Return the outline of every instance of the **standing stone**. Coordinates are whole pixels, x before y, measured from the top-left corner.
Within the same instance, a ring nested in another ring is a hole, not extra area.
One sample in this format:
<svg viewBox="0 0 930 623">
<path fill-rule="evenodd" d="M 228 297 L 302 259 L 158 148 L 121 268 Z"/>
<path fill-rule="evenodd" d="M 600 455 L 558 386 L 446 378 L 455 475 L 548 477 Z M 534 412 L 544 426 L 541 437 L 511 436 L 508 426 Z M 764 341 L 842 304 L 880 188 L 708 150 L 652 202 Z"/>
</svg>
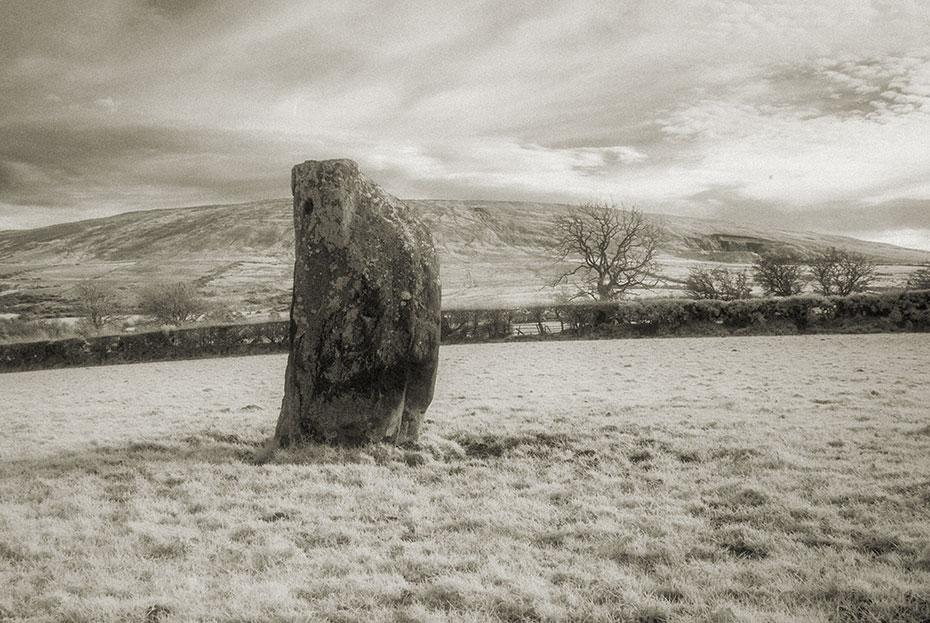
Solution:
<svg viewBox="0 0 930 623">
<path fill-rule="evenodd" d="M 417 439 L 423 416 L 432 399 L 437 368 L 440 333 L 440 295 L 439 266 L 429 231 L 409 213 L 407 206 L 359 173 L 357 164 L 350 160 L 307 161 L 292 168 L 296 249 L 293 295 L 290 319 L 290 352 L 286 372 L 285 393 L 274 439 L 283 447 L 309 440 L 350 444 L 385 441 L 399 444 Z"/>
</svg>

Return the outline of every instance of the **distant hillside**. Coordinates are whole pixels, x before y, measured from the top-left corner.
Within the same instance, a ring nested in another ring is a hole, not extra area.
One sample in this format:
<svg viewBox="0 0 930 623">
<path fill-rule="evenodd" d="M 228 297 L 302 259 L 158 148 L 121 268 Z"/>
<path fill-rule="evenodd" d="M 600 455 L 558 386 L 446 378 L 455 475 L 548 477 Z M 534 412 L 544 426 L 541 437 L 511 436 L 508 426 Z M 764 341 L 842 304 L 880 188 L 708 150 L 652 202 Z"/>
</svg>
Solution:
<svg viewBox="0 0 930 623">
<path fill-rule="evenodd" d="M 33 300 L 67 298 L 70 287 L 82 279 L 93 278 L 118 286 L 128 301 L 141 285 L 156 280 L 196 280 L 207 294 L 238 309 L 284 309 L 289 295 L 293 257 L 292 200 L 282 199 L 238 204 L 144 211 L 29 230 L 0 232 L 0 312 L 6 296 L 28 294 Z M 551 299 L 554 293 L 544 286 L 551 272 L 551 260 L 546 249 L 552 219 L 571 206 L 540 203 L 433 200 L 406 201 L 431 227 L 441 259 L 445 306 L 515 304 Z M 910 267 L 930 259 L 929 253 L 841 237 L 751 227 L 724 222 L 671 216 L 653 216 L 665 225 L 669 235 L 662 254 L 663 275 L 670 279 L 659 295 L 673 290 L 695 262 L 750 263 L 758 252 L 769 249 L 791 250 L 805 256 L 832 245 L 865 254 L 890 267 Z M 901 271 L 889 269 L 883 275 L 890 280 Z"/>
</svg>

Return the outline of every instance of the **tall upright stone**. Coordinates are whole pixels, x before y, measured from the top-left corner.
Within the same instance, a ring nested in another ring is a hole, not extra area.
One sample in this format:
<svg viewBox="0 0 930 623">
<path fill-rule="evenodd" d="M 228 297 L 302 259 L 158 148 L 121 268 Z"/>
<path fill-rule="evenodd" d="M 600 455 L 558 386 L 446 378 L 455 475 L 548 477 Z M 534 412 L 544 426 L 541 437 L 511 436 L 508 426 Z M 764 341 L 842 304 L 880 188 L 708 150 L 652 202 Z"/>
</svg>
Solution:
<svg viewBox="0 0 930 623">
<path fill-rule="evenodd" d="M 440 296 L 439 265 L 429 232 L 402 203 L 361 174 L 352 160 L 306 161 L 292 168 L 296 246 L 293 294 L 290 321 L 290 352 L 286 371 L 285 392 L 275 434 L 278 445 L 287 446 L 310 440 L 347 444 L 383 441 L 398 443 L 417 440 L 423 416 L 432 399 L 437 368 L 440 333 Z"/>
</svg>

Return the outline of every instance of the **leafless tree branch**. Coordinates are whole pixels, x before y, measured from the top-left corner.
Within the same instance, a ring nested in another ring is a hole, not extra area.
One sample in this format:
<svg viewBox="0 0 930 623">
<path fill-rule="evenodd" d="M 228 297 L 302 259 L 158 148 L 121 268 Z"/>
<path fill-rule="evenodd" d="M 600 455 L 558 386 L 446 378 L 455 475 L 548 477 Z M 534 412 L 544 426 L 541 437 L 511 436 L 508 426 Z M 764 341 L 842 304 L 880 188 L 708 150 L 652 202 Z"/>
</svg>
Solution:
<svg viewBox="0 0 930 623">
<path fill-rule="evenodd" d="M 853 293 L 865 291 L 874 279 L 875 264 L 865 256 L 857 253 L 832 248 L 819 254 L 809 263 L 815 282 L 815 290 L 822 295 L 848 296 Z"/>
<path fill-rule="evenodd" d="M 551 285 L 570 284 L 579 291 L 573 298 L 586 297 L 601 301 L 616 300 L 633 287 L 654 287 L 659 280 L 655 278 L 657 253 L 664 234 L 663 229 L 634 207 L 629 210 L 602 203 L 585 203 L 554 220 L 553 252 L 562 265 Z"/>
</svg>

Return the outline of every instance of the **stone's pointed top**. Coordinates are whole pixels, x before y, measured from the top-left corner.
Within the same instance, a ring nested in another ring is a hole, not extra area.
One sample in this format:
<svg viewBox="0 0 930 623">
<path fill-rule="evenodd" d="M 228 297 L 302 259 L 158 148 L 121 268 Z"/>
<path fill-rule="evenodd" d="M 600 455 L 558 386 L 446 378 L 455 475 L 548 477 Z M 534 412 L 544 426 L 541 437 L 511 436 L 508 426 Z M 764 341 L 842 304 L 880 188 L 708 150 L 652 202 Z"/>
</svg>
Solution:
<svg viewBox="0 0 930 623">
<path fill-rule="evenodd" d="M 294 166 L 291 173 L 291 184 L 292 194 L 294 193 L 298 177 L 312 180 L 357 178 L 361 176 L 357 163 L 350 159 L 331 159 L 322 161 L 310 160 Z"/>
<path fill-rule="evenodd" d="M 304 170 L 325 170 L 345 168 L 358 172 L 359 168 L 357 163 L 350 159 L 332 159 L 323 161 L 309 160 L 294 166 Z"/>
<path fill-rule="evenodd" d="M 310 160 L 304 161 L 303 165 L 311 165 L 334 166 L 342 164 L 358 168 L 357 167 L 357 163 L 353 160 L 348 158 L 335 158 L 337 159 L 317 160 Z"/>
</svg>

